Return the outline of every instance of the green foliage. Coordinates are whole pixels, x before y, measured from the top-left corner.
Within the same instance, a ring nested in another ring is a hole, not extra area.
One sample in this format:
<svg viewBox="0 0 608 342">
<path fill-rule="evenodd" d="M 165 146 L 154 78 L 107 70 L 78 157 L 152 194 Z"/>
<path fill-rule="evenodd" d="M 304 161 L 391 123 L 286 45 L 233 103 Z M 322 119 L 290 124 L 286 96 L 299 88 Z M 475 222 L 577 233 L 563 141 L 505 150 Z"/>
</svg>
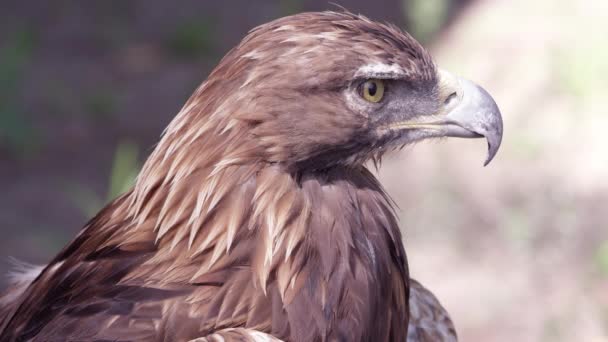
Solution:
<svg viewBox="0 0 608 342">
<path fill-rule="evenodd" d="M 5 145 L 12 151 L 21 155 L 26 155 L 33 151 L 38 146 L 37 141 L 37 136 L 33 128 L 24 117 L 17 100 L 21 78 L 24 70 L 31 56 L 35 43 L 35 36 L 31 31 L 25 30 L 21 30 L 15 32 L 8 40 L 7 44 L 0 52 L 0 145 Z"/>
<path fill-rule="evenodd" d="M 554 69 L 558 79 L 559 84 L 563 90 L 570 94 L 587 101 L 592 98 L 604 99 L 608 89 L 608 51 L 608 47 L 605 42 L 608 31 L 608 26 L 602 27 L 595 27 L 590 24 L 583 38 L 575 37 L 572 40 L 576 42 L 576 46 L 570 48 L 557 50 L 554 54 L 556 55 Z"/>
<path fill-rule="evenodd" d="M 130 142 L 122 142 L 117 148 L 115 154 L 109 182 L 109 188 L 106 199 L 110 200 L 118 196 L 129 189 L 133 185 L 139 170 L 138 155 L 138 149 L 136 145 Z"/>
<path fill-rule="evenodd" d="M 131 188 L 139 171 L 140 166 L 138 160 L 138 149 L 136 145 L 130 142 L 121 142 L 118 146 L 114 155 L 112 166 L 105 198 L 100 197 L 91 189 L 85 186 L 78 184 L 70 187 L 69 191 L 69 195 L 75 204 L 85 216 L 90 217 L 97 213 L 105 204 Z"/>
<path fill-rule="evenodd" d="M 37 149 L 39 145 L 39 138 L 32 126 L 25 120 L 16 105 L 9 103 L 2 103 L 0 106 L 0 145 L 6 145 L 11 152 L 23 157 L 29 155 Z"/>
<path fill-rule="evenodd" d="M 198 21 L 187 21 L 179 25 L 171 35 L 166 43 L 166 47 L 175 57 L 193 59 L 205 55 L 210 54 L 213 48 L 215 40 L 215 36 L 211 24 L 208 20 L 201 19 Z"/>
<path fill-rule="evenodd" d="M 0 85 L 2 92 L 0 96 L 6 96 L 6 91 L 14 92 L 21 74 L 22 69 L 30 58 L 35 42 L 35 36 L 31 31 L 25 30 L 17 30 L 8 40 L 8 42 L 5 47 L 0 53 L 2 57 L 0 60 Z"/>
<path fill-rule="evenodd" d="M 544 321 L 543 332 L 543 336 L 542 341 L 554 341 L 558 340 L 561 335 L 561 324 L 560 320 L 554 317 L 550 317 Z"/>
<path fill-rule="evenodd" d="M 84 104 L 86 113 L 90 114 L 93 118 L 107 118 L 110 114 L 114 112 L 116 108 L 116 99 L 113 93 L 109 91 L 99 90 L 96 92 L 84 97 Z"/>
<path fill-rule="evenodd" d="M 55 255 L 72 237 L 72 235 L 66 231 L 52 227 L 41 225 L 38 222 L 35 230 L 29 231 L 21 232 L 20 237 L 23 239 L 21 243 L 26 246 L 31 246 L 28 248 L 35 248 L 38 253 L 45 255 Z"/>
<path fill-rule="evenodd" d="M 285 16 L 294 14 L 302 11 L 303 7 L 303 0 L 279 0 L 278 3 L 279 12 L 280 12 L 282 16 Z"/>
<path fill-rule="evenodd" d="M 443 25 L 447 19 L 450 4 L 450 0 L 409 0 L 404 2 L 405 13 L 408 20 L 412 25 L 409 29 L 416 38 L 423 43 L 429 41 L 439 30 Z"/>
<path fill-rule="evenodd" d="M 604 240 L 600 245 L 596 251 L 595 256 L 595 262 L 600 272 L 603 276 L 608 276 L 608 240 Z"/>
</svg>

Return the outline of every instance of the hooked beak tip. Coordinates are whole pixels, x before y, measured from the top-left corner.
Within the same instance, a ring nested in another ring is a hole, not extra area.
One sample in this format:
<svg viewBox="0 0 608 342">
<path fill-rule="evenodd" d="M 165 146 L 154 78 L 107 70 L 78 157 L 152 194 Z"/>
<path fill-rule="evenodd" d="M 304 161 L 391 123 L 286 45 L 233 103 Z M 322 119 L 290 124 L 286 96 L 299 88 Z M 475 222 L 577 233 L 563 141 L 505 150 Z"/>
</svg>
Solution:
<svg viewBox="0 0 608 342">
<path fill-rule="evenodd" d="M 498 151 L 500 144 L 501 143 L 492 142 L 490 138 L 486 138 L 488 146 L 488 154 L 486 159 L 483 165 L 485 167 L 489 165 L 489 164 L 494 158 Z"/>
</svg>

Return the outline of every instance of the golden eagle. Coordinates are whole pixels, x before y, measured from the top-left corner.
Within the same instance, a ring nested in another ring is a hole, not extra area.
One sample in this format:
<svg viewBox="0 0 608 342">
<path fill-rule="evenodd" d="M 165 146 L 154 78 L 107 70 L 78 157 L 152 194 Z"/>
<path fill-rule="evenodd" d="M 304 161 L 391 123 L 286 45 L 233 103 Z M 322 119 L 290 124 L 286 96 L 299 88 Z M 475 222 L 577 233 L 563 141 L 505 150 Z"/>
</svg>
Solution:
<svg viewBox="0 0 608 342">
<path fill-rule="evenodd" d="M 439 137 L 486 137 L 489 149 L 488 163 L 496 153 L 502 138 L 502 120 L 496 104 L 482 88 L 437 68 L 428 53 L 407 32 L 346 12 L 305 13 L 279 19 L 253 29 L 238 46 L 230 51 L 191 97 L 168 127 L 144 166 L 132 190 L 105 206 L 47 266 L 25 272 L 0 302 L 0 341 L 13 341 L 407 341 L 413 341 L 456 340 L 451 321 L 432 294 L 409 277 L 406 257 L 391 201 L 364 163 L 379 160 L 385 152 L 424 139 Z"/>
</svg>

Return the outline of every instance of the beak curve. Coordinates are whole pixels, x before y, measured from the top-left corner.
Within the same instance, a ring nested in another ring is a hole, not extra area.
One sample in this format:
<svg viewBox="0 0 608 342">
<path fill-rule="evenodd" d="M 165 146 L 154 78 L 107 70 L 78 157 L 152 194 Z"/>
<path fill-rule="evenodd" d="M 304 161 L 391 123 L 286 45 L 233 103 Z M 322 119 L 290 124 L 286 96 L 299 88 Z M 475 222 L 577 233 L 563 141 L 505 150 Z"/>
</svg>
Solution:
<svg viewBox="0 0 608 342">
<path fill-rule="evenodd" d="M 478 85 L 468 80 L 453 75 L 447 72 L 442 70 L 441 75 L 442 79 L 448 79 L 451 87 L 456 89 L 455 93 L 458 99 L 452 107 L 448 109 L 441 123 L 444 129 L 444 135 L 450 137 L 473 138 L 478 138 L 485 137 L 488 144 L 488 154 L 483 166 L 487 166 L 495 156 L 501 144 L 503 131 L 503 124 L 500 110 L 491 95 L 484 89 Z"/>
</svg>

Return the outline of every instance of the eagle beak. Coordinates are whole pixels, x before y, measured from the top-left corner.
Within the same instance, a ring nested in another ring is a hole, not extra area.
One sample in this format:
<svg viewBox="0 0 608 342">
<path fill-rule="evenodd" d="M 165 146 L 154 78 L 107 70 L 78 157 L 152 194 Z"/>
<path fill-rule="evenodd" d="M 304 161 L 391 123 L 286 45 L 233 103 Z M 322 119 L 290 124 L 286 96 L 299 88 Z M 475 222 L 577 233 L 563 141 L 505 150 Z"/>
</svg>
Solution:
<svg viewBox="0 0 608 342">
<path fill-rule="evenodd" d="M 426 114 L 420 115 L 411 120 L 392 123 L 386 126 L 390 131 L 417 131 L 422 133 L 412 139 L 417 140 L 436 137 L 485 138 L 488 145 L 488 154 L 483 166 L 486 166 L 493 160 L 501 144 L 503 131 L 503 125 L 500 110 L 491 95 L 481 87 L 472 82 L 454 75 L 443 70 L 439 70 L 438 76 L 441 106 L 437 112 L 430 115 Z"/>
<path fill-rule="evenodd" d="M 454 75 L 445 71 L 441 70 L 440 73 L 441 82 L 449 92 L 451 99 L 446 105 L 443 118 L 437 123 L 441 125 L 442 135 L 450 137 L 475 138 L 485 137 L 488 144 L 488 155 L 485 161 L 484 166 L 488 165 L 496 154 L 501 144 L 503 129 L 502 117 L 499 109 L 493 98 L 486 90 L 472 82 Z"/>
</svg>

